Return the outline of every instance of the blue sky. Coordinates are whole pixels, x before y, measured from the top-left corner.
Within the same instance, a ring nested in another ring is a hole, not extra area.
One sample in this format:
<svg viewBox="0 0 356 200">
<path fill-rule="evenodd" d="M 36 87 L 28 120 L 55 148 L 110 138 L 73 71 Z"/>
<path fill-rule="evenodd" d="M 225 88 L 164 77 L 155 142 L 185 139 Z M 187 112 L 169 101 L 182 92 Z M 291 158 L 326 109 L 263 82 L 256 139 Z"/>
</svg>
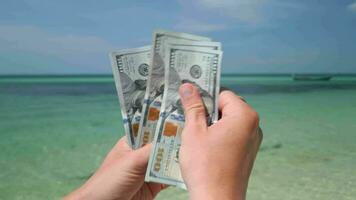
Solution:
<svg viewBox="0 0 356 200">
<path fill-rule="evenodd" d="M 59 1 L 41 0 L 5 0 L 0 3 L 0 74 L 76 74 L 111 73 L 110 63 L 108 57 L 108 52 L 116 49 L 136 47 L 150 44 L 152 31 L 157 28 L 194 33 L 211 37 L 215 40 L 222 42 L 224 52 L 223 65 L 223 73 L 294 73 L 298 72 L 321 73 L 356 73 L 356 0 L 213 0 L 141 1 L 105 0 L 101 1 L 87 0 L 63 0 Z"/>
</svg>

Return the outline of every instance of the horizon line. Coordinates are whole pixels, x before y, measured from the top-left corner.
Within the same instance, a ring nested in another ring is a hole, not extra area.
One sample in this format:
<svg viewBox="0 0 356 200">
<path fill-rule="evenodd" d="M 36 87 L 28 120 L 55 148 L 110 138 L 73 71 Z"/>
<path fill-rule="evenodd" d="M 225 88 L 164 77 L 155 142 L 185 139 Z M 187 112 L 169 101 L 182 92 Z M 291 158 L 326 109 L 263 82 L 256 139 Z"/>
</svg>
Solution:
<svg viewBox="0 0 356 200">
<path fill-rule="evenodd" d="M 38 77 L 36 78 L 46 77 L 50 77 L 54 78 L 59 77 L 57 78 L 64 77 L 113 77 L 113 74 L 108 73 L 102 74 L 81 74 L 77 73 L 79 74 L 0 74 L 0 78 L 30 78 Z M 338 76 L 356 76 L 356 73 L 221 73 L 221 76 L 273 76 L 284 76 L 303 75 L 317 75 Z"/>
</svg>

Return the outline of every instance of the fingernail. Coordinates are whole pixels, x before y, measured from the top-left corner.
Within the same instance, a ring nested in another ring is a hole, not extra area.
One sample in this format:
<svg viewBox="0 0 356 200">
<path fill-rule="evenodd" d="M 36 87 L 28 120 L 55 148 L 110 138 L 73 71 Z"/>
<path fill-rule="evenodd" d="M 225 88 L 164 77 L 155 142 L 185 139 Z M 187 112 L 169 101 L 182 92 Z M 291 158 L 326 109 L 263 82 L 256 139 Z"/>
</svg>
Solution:
<svg viewBox="0 0 356 200">
<path fill-rule="evenodd" d="M 193 92 L 193 89 L 191 85 L 189 84 L 183 84 L 181 87 L 181 96 L 183 99 L 187 99 L 191 97 Z"/>
</svg>

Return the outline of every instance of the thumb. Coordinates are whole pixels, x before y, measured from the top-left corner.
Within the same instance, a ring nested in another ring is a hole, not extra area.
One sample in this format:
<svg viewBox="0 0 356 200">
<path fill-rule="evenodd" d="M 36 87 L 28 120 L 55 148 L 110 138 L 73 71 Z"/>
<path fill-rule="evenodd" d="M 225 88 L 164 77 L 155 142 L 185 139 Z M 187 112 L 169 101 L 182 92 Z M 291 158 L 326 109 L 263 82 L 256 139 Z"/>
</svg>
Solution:
<svg viewBox="0 0 356 200">
<path fill-rule="evenodd" d="M 203 130 L 207 128 L 205 107 L 201 98 L 199 91 L 196 87 L 189 83 L 185 83 L 180 86 L 179 91 L 184 110 L 186 120 L 185 123 L 185 128 L 187 128 L 190 130 L 197 130 L 195 131 Z"/>
<path fill-rule="evenodd" d="M 140 167 L 146 167 L 147 164 L 149 159 L 150 153 L 152 146 L 151 142 L 150 144 L 146 144 L 146 145 L 138 149 L 133 151 L 134 159 L 136 164 Z"/>
</svg>

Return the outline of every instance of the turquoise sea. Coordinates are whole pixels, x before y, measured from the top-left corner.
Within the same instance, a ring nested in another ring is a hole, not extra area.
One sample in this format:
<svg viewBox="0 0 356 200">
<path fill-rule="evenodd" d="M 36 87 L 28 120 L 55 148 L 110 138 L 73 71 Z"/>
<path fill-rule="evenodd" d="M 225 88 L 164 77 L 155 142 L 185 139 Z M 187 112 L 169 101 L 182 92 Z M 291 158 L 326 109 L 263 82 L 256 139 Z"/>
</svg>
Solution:
<svg viewBox="0 0 356 200">
<path fill-rule="evenodd" d="M 123 134 L 119 105 L 112 77 L 108 76 L 72 77 L 60 76 L 58 77 L 0 77 L 0 199 L 31 199 L 35 200 L 46 199 L 58 199 L 80 185 L 93 173 L 109 150 Z M 223 76 L 222 85 L 230 88 L 245 98 L 259 112 L 261 119 L 261 126 L 264 131 L 264 139 L 250 181 L 247 200 L 255 200 L 338 199 L 355 199 L 356 195 L 356 77 L 350 76 L 334 77 L 331 81 L 295 82 L 288 76 Z M 157 199 L 187 199 L 187 193 L 181 189 L 170 188 L 160 194 Z"/>
</svg>

